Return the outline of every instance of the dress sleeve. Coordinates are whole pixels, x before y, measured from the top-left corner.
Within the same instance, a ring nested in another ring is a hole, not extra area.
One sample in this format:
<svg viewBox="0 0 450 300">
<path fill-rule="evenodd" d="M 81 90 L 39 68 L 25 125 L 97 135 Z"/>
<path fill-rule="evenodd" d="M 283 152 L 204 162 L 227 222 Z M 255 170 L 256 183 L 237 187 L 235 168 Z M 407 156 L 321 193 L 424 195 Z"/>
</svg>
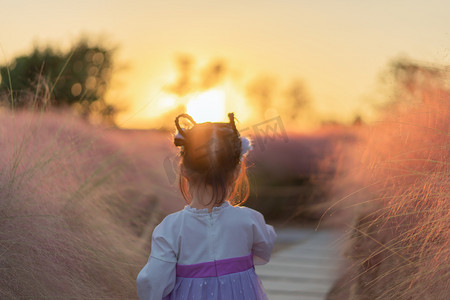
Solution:
<svg viewBox="0 0 450 300">
<path fill-rule="evenodd" d="M 274 229 L 272 225 L 267 225 L 262 214 L 256 211 L 253 211 L 253 218 L 254 222 L 253 227 L 253 244 L 252 248 L 254 264 L 256 265 L 260 265 L 268 263 L 271 255 L 276 237 L 277 236 Z"/>
<path fill-rule="evenodd" d="M 151 254 L 146 264 L 139 273 L 137 277 L 137 293 L 140 300 L 160 300 L 170 294 L 174 287 L 176 278 L 176 268 L 177 258 L 174 250 L 174 242 L 169 233 L 162 223 L 156 227 L 153 233 L 152 239 Z"/>
</svg>

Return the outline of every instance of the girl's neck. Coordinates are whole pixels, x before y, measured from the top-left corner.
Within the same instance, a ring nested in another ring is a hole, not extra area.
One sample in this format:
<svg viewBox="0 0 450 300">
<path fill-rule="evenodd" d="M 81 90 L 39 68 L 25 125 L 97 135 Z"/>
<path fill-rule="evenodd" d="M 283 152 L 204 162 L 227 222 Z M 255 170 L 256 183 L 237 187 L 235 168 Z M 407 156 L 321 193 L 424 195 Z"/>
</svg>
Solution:
<svg viewBox="0 0 450 300">
<path fill-rule="evenodd" d="M 212 203 L 208 205 L 203 204 L 200 199 L 196 198 L 193 198 L 189 206 L 193 208 L 199 209 L 203 209 L 207 208 L 209 213 L 210 212 L 211 212 L 213 207 L 215 206 L 214 203 Z"/>
<path fill-rule="evenodd" d="M 223 203 L 218 204 L 211 202 L 212 196 L 212 191 L 211 189 L 207 189 L 200 192 L 196 189 L 193 194 L 191 203 L 189 205 L 190 207 L 198 209 L 203 209 L 207 208 L 209 212 L 212 212 L 213 207 L 218 206 L 219 206 Z"/>
</svg>

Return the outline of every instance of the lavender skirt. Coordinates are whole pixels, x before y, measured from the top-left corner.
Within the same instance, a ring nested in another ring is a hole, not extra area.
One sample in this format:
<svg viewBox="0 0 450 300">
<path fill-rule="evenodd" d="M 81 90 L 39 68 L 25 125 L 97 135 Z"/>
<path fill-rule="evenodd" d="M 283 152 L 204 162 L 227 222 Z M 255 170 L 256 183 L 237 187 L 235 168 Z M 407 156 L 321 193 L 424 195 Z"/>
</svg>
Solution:
<svg viewBox="0 0 450 300">
<path fill-rule="evenodd" d="M 252 254 L 246 256 L 203 263 L 190 265 L 177 265 L 177 276 L 174 290 L 163 300 L 239 300 L 243 299 L 250 300 L 256 300 L 267 299 L 261 282 L 254 270 Z"/>
</svg>

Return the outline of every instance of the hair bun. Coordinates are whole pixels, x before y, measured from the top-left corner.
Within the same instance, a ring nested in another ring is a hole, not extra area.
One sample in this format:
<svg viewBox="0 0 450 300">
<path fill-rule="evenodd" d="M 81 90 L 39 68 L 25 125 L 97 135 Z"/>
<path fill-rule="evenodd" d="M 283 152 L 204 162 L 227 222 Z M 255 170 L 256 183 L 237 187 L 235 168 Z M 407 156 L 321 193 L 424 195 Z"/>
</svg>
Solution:
<svg viewBox="0 0 450 300">
<path fill-rule="evenodd" d="M 185 132 L 183 128 L 182 129 L 179 123 L 179 119 L 183 117 L 183 118 L 187 119 L 194 125 L 196 125 L 197 124 L 190 115 L 186 114 L 179 114 L 175 119 L 175 124 L 178 131 L 184 138 L 185 136 Z"/>
<path fill-rule="evenodd" d="M 178 131 L 176 135 L 174 137 L 174 142 L 175 146 L 183 146 L 185 145 L 185 141 L 186 135 L 185 130 L 180 126 L 179 121 L 180 118 L 185 118 L 189 120 L 193 125 L 196 125 L 197 124 L 190 115 L 186 114 L 179 114 L 175 119 L 175 124 Z"/>
<path fill-rule="evenodd" d="M 239 136 L 239 134 L 236 127 L 235 122 L 235 120 L 234 113 L 230 113 L 228 114 L 229 122 L 234 132 Z"/>
</svg>

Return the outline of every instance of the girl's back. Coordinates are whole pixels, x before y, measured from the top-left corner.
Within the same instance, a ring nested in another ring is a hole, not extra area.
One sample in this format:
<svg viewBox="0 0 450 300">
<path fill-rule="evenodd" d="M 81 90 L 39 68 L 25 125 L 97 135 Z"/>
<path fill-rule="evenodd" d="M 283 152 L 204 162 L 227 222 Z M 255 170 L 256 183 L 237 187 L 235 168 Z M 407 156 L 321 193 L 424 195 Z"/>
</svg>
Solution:
<svg viewBox="0 0 450 300">
<path fill-rule="evenodd" d="M 206 209 L 197 209 L 186 206 L 184 210 L 177 212 L 166 217 L 162 223 L 158 225 L 153 234 L 153 238 L 170 247 L 166 250 L 174 257 L 179 265 L 188 265 L 249 255 L 253 253 L 256 264 L 264 263 L 269 260 L 275 234 L 271 225 L 266 225 L 263 216 L 258 212 L 247 207 L 231 206 L 228 202 L 224 202 L 221 206 L 213 208 L 211 213 Z M 157 255 L 154 250 L 152 256 Z"/>
<path fill-rule="evenodd" d="M 138 294 L 141 299 L 159 299 L 169 291 L 172 292 L 164 299 L 228 299 L 266 299 L 262 285 L 254 270 L 254 264 L 260 264 L 265 263 L 269 260 L 276 235 L 271 225 L 266 225 L 263 216 L 259 213 L 249 208 L 231 206 L 228 202 L 224 202 L 221 206 L 213 208 L 211 212 L 206 209 L 197 209 L 186 206 L 184 210 L 177 212 L 166 217 L 155 229 L 152 240 L 152 250 L 149 262 L 141 271 L 138 277 Z"/>
</svg>

